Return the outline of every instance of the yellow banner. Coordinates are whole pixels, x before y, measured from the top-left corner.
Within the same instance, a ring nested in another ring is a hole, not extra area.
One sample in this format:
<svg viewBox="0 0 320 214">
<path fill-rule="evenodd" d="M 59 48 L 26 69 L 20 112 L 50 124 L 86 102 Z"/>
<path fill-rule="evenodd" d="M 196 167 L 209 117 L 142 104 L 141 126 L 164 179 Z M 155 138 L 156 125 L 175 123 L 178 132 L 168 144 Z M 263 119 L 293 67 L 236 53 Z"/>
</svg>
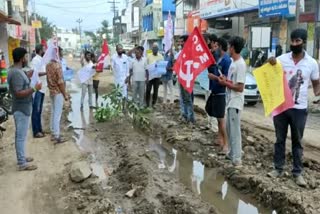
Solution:
<svg viewBox="0 0 320 214">
<path fill-rule="evenodd" d="M 256 79 L 260 94 L 261 94 L 262 99 L 265 111 L 265 116 L 267 116 L 271 114 L 273 110 L 283 103 L 285 101 L 284 92 L 283 82 L 283 78 L 284 72 L 283 74 L 282 66 L 278 60 L 275 66 L 273 66 L 268 63 L 254 70 L 253 73 Z"/>
<path fill-rule="evenodd" d="M 34 20 L 33 22 L 32 20 L 32 27 L 36 29 L 42 28 L 42 22 L 38 20 Z"/>
</svg>

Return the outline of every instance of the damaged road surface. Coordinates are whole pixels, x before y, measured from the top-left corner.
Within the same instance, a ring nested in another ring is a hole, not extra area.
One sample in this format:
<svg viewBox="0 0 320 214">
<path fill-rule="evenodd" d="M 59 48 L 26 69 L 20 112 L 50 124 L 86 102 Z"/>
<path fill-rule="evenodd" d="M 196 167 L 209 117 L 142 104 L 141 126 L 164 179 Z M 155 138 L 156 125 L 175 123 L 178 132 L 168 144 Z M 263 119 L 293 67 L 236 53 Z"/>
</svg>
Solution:
<svg viewBox="0 0 320 214">
<path fill-rule="evenodd" d="M 48 137 L 43 139 L 29 139 L 28 153 L 34 157 L 39 169 L 33 172 L 15 172 L 15 156 L 12 131 L 2 139 L 0 151 L 0 186 L 1 190 L 0 201 L 0 214 L 54 214 L 58 213 L 69 214 L 208 214 L 273 214 L 277 213 L 310 214 L 320 213 L 320 206 L 318 202 L 320 198 L 320 166 L 318 162 L 309 158 L 309 152 L 305 152 L 304 164 L 305 168 L 305 177 L 308 184 L 308 188 L 299 188 L 294 182 L 290 174 L 291 153 L 287 154 L 287 166 L 285 176 L 277 179 L 269 178 L 265 175 L 272 169 L 273 142 L 270 138 L 270 131 L 266 132 L 245 122 L 242 130 L 244 159 L 242 168 L 235 169 L 225 157 L 218 155 L 218 148 L 214 146 L 217 136 L 210 126 L 204 110 L 195 106 L 197 126 L 190 126 L 179 121 L 179 107 L 177 103 L 165 105 L 159 104 L 148 116 L 150 122 L 149 129 L 140 129 L 134 126 L 131 119 L 123 115 L 105 123 L 97 123 L 94 117 L 95 111 L 84 105 L 84 110 L 80 112 L 80 87 L 75 83 L 68 84 L 68 90 L 72 98 L 70 112 L 66 109 L 62 124 L 64 135 L 71 140 L 61 146 L 53 146 Z M 102 82 L 101 92 L 106 93 L 111 90 L 111 79 L 109 73 L 105 74 L 106 81 Z M 45 120 L 47 125 L 50 113 L 48 104 L 45 106 Z M 9 121 L 7 128 L 14 129 L 13 124 Z M 313 156 L 320 153 L 314 149 Z"/>
<path fill-rule="evenodd" d="M 219 167 L 207 167 L 193 153 L 199 153 L 201 148 L 191 140 L 185 134 L 202 131 L 193 130 L 184 125 L 179 127 L 176 123 L 174 118 L 161 113 L 163 109 L 159 108 L 149 115 L 151 119 L 151 131 L 141 130 L 133 126 L 129 118 L 122 116 L 112 121 L 101 123 L 96 123 L 92 116 L 93 112 L 85 108 L 82 113 L 78 107 L 79 91 L 74 85 L 73 95 L 72 110 L 69 115 L 69 120 L 73 123 L 69 126 L 80 127 L 74 131 L 74 140 L 86 155 L 86 159 L 89 164 L 98 166 L 103 169 L 104 178 L 94 175 L 80 183 L 76 183 L 66 180 L 63 188 L 70 192 L 66 198 L 70 206 L 65 211 L 69 213 L 126 213 L 152 214 L 157 213 L 169 214 L 179 213 L 183 214 L 204 213 L 250 213 L 254 214 L 263 213 L 272 213 L 272 209 L 267 209 L 257 202 L 252 195 L 244 194 L 239 191 L 230 184 Z M 177 148 L 174 137 L 169 134 L 174 133 L 176 138 L 185 142 L 185 148 Z M 206 151 L 210 150 L 214 152 L 211 146 L 213 138 L 206 140 Z M 66 170 L 70 171 L 74 166 L 68 166 Z M 202 132 L 213 133 L 208 129 Z M 177 105 L 171 104 L 172 109 Z M 191 153 L 186 149 L 191 149 Z"/>
</svg>

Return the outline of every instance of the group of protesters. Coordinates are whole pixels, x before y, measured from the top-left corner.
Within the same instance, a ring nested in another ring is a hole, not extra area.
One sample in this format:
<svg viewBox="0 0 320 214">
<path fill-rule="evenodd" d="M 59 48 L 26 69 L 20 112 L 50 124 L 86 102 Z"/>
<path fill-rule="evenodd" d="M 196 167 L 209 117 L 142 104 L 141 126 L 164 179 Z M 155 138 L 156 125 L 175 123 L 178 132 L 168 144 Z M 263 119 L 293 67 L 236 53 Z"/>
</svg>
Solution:
<svg viewBox="0 0 320 214">
<path fill-rule="evenodd" d="M 241 113 L 245 105 L 244 92 L 247 68 L 246 62 L 240 54 L 245 46 L 245 40 L 239 36 L 218 38 L 215 34 L 206 37 L 210 49 L 216 63 L 208 67 L 208 74 L 210 95 L 206 102 L 206 110 L 209 117 L 217 118 L 218 126 L 218 137 L 217 141 L 220 148 L 219 155 L 225 155 L 236 168 L 242 167 L 242 156 Z M 278 177 L 283 176 L 285 160 L 285 145 L 289 124 L 291 129 L 292 141 L 293 165 L 292 174 L 297 185 L 305 187 L 307 185 L 302 175 L 303 169 L 302 158 L 303 148 L 301 142 L 307 117 L 308 89 L 308 82 L 312 82 L 315 96 L 320 96 L 319 72 L 318 63 L 305 51 L 307 38 L 307 31 L 303 29 L 297 29 L 291 32 L 290 52 L 283 54 L 276 58 L 272 57 L 268 59 L 266 63 L 274 64 L 280 62 L 295 100 L 295 106 L 273 117 L 276 136 L 276 142 L 274 148 L 274 170 L 267 174 L 271 177 Z M 135 47 L 132 54 L 125 55 L 121 45 L 117 45 L 116 49 L 117 53 L 112 56 L 112 64 L 115 80 L 115 84 L 121 86 L 123 98 L 127 98 L 127 85 L 133 85 L 133 100 L 141 107 L 154 106 L 157 102 L 159 85 L 161 80 L 164 86 L 164 103 L 167 103 L 167 89 L 170 89 L 171 101 L 172 94 L 173 66 L 189 36 L 181 36 L 178 41 L 179 50 L 177 54 L 171 49 L 165 53 L 163 58 L 158 52 L 158 44 L 153 44 L 151 54 L 144 56 L 144 48 L 140 46 Z M 196 122 L 193 108 L 194 94 L 187 92 L 183 86 L 179 83 L 179 96 L 181 116 L 180 120 L 192 124 Z M 163 59 L 168 61 L 166 74 L 149 81 L 148 65 Z M 150 93 L 153 86 L 153 92 L 152 103 L 150 103 Z"/>
<path fill-rule="evenodd" d="M 65 142 L 60 133 L 60 120 L 64 102 L 69 99 L 65 89 L 65 84 L 62 71 L 66 68 L 61 47 L 58 52 L 55 47 L 50 47 L 46 50 L 47 62 L 43 61 L 44 47 L 39 44 L 36 48 L 36 55 L 32 61 L 33 71 L 24 71 L 27 60 L 27 51 L 23 48 L 16 48 L 13 52 L 14 65 L 10 69 L 8 77 L 9 89 L 13 97 L 13 112 L 16 128 L 15 143 L 19 170 L 33 170 L 38 167 L 28 164 L 34 159 L 25 155 L 25 146 L 30 117 L 32 122 L 33 137 L 40 138 L 45 137 L 41 122 L 41 115 L 46 89 L 49 89 L 51 104 L 51 140 L 58 144 Z M 218 137 L 217 141 L 220 148 L 219 155 L 225 155 L 232 163 L 235 168 L 242 167 L 242 156 L 241 113 L 244 107 L 244 92 L 247 68 L 245 61 L 240 54 L 245 45 L 245 40 L 238 36 L 228 38 L 209 35 L 206 39 L 215 63 L 208 67 L 208 74 L 210 95 L 207 99 L 206 110 L 209 116 L 217 119 L 218 125 Z M 276 136 L 276 142 L 274 148 L 274 170 L 267 174 L 271 177 L 279 177 L 283 175 L 285 160 L 285 145 L 289 124 L 291 129 L 293 164 L 292 173 L 297 184 L 301 186 L 307 186 L 302 174 L 303 170 L 302 157 L 303 152 L 302 139 L 307 117 L 308 91 L 309 82 L 311 81 L 316 97 L 320 95 L 319 71 L 318 63 L 304 51 L 307 39 L 307 30 L 297 29 L 291 32 L 290 52 L 280 55 L 277 59 L 270 57 L 267 62 L 273 65 L 280 62 L 292 92 L 295 105 L 291 108 L 273 117 Z M 188 39 L 188 36 L 181 36 L 178 41 L 179 50 L 177 54 L 172 48 L 161 55 L 157 42 L 152 45 L 152 53 L 147 55 L 143 46 L 137 46 L 125 55 L 122 45 L 118 44 L 116 48 L 116 52 L 111 58 L 111 67 L 113 71 L 115 84 L 120 87 L 124 102 L 127 98 L 128 86 L 132 88 L 132 99 L 141 108 L 155 107 L 158 101 L 159 87 L 162 81 L 164 88 L 164 103 L 173 103 L 173 73 L 173 66 Z M 194 126 L 196 120 L 193 108 L 194 96 L 185 89 L 182 84 L 179 84 L 180 121 Z M 81 109 L 83 109 L 85 93 L 88 89 L 89 95 L 89 107 L 93 108 L 92 99 L 93 88 L 95 89 L 97 102 L 100 74 L 96 73 L 86 82 L 82 83 Z M 165 75 L 149 77 L 148 66 L 163 60 L 168 61 Z M 87 51 L 82 62 L 83 66 L 95 63 L 95 57 L 93 53 Z"/>
<path fill-rule="evenodd" d="M 36 170 L 37 166 L 30 163 L 35 159 L 25 156 L 25 150 L 30 121 L 32 125 L 33 138 L 42 138 L 46 136 L 45 132 L 42 125 L 42 116 L 43 104 L 47 89 L 48 90 L 51 104 L 51 119 L 50 123 L 51 141 L 55 144 L 60 144 L 66 141 L 62 136 L 60 130 L 60 121 L 63 109 L 64 101 L 68 101 L 69 97 L 65 88 L 65 82 L 63 76 L 63 69 L 67 69 L 63 56 L 63 49 L 50 43 L 46 50 L 42 44 L 36 45 L 36 56 L 32 57 L 31 68 L 27 67 L 28 63 L 28 54 L 25 48 L 19 47 L 13 50 L 12 55 L 14 63 L 9 69 L 8 78 L 9 91 L 12 96 L 12 109 L 15 125 L 15 142 L 18 170 L 23 171 Z"/>
</svg>

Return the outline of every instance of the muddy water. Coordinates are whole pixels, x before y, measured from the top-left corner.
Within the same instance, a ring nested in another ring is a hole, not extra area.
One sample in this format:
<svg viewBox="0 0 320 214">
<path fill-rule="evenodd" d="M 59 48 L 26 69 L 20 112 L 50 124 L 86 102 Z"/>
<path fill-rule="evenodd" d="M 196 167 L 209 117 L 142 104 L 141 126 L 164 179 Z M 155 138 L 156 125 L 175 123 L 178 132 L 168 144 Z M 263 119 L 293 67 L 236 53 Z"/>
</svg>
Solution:
<svg viewBox="0 0 320 214">
<path fill-rule="evenodd" d="M 274 214 L 276 212 L 262 207 L 251 198 L 241 193 L 228 184 L 228 183 L 221 174 L 219 174 L 217 169 L 209 168 L 205 167 L 201 162 L 192 159 L 192 157 L 185 153 L 172 148 L 168 143 L 163 143 L 161 138 L 159 143 L 152 142 L 153 140 L 148 139 L 150 141 L 150 146 L 149 151 L 157 153 L 159 157 L 159 161 L 158 168 L 160 169 L 167 170 L 172 173 L 187 187 L 197 194 L 204 200 L 216 207 L 219 212 L 230 214 Z"/>
<path fill-rule="evenodd" d="M 220 175 L 216 169 L 207 168 L 201 163 L 192 159 L 192 157 L 185 153 L 174 149 L 168 144 L 164 142 L 147 138 L 150 143 L 149 151 L 156 152 L 159 156 L 159 162 L 157 167 L 160 169 L 167 170 L 175 175 L 184 185 L 202 198 L 202 200 L 206 201 L 216 207 L 219 212 L 230 214 L 259 214 L 257 213 L 268 214 L 275 213 L 258 205 L 256 202 L 249 197 L 240 193 L 231 186 L 228 183 L 221 174 Z M 84 133 L 89 124 L 94 122 L 93 114 L 93 110 L 89 109 L 88 104 L 88 97 L 85 98 L 83 111 L 80 110 L 81 89 L 77 83 L 72 82 L 68 84 L 68 91 L 72 97 L 72 111 L 69 113 L 68 118 L 71 123 L 70 126 L 74 131 L 74 135 L 73 137 L 80 149 L 91 154 L 92 162 L 92 167 L 101 177 L 101 179 L 105 179 L 105 174 L 102 165 L 98 163 L 95 157 L 96 149 L 92 139 Z M 100 103 L 102 100 L 100 97 Z"/>
</svg>

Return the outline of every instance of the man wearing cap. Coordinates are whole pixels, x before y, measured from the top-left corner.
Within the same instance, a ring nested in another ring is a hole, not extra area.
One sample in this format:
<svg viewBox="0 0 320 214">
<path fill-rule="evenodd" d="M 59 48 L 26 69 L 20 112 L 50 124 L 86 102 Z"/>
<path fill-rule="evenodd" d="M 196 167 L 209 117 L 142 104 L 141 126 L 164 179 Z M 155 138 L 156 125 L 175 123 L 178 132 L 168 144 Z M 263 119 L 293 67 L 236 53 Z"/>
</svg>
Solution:
<svg viewBox="0 0 320 214">
<path fill-rule="evenodd" d="M 36 138 L 41 138 L 45 136 L 45 135 L 42 128 L 41 117 L 46 89 L 47 84 L 45 75 L 46 75 L 45 67 L 42 62 L 42 58 L 45 52 L 43 45 L 39 44 L 36 47 L 36 56 L 32 59 L 31 64 L 34 71 L 31 83 L 31 85 L 33 85 L 39 81 L 42 83 L 42 88 L 41 90 L 34 93 L 33 105 L 32 112 L 32 125 L 33 137 Z"/>
<path fill-rule="evenodd" d="M 32 75 L 32 71 L 26 73 L 21 69 L 26 66 L 27 62 L 27 53 L 26 49 L 20 47 L 13 50 L 12 54 L 14 62 L 14 64 L 9 70 L 8 77 L 9 91 L 13 99 L 12 108 L 16 130 L 15 131 L 15 144 L 18 166 L 18 170 L 22 171 L 25 170 L 33 170 L 37 169 L 37 166 L 28 164 L 28 162 L 32 162 L 33 158 L 25 156 L 25 147 L 29 125 L 30 118 L 32 109 L 32 94 L 41 90 L 42 84 L 41 82 L 37 82 L 34 87 L 30 87 L 30 81 L 29 79 Z"/>
<path fill-rule="evenodd" d="M 290 125 L 292 144 L 292 148 L 293 166 L 292 173 L 296 183 L 300 186 L 305 187 L 307 184 L 302 176 L 303 164 L 302 159 L 303 153 L 302 140 L 307 117 L 308 95 L 308 90 L 309 82 L 312 82 L 313 89 L 315 96 L 320 96 L 319 69 L 317 62 L 305 51 L 305 47 L 307 39 L 307 31 L 303 29 L 297 29 L 291 32 L 291 43 L 290 48 L 291 52 L 282 55 L 277 58 L 280 62 L 292 93 L 293 100 L 295 104 L 293 108 L 289 109 L 274 117 L 273 119 L 276 135 L 276 142 L 274 146 L 274 170 L 267 175 L 271 177 L 279 177 L 283 175 L 285 160 L 285 155 L 286 151 L 285 144 L 289 125 Z M 271 58 L 268 60 L 272 65 L 277 64 L 275 58 Z"/>
</svg>

